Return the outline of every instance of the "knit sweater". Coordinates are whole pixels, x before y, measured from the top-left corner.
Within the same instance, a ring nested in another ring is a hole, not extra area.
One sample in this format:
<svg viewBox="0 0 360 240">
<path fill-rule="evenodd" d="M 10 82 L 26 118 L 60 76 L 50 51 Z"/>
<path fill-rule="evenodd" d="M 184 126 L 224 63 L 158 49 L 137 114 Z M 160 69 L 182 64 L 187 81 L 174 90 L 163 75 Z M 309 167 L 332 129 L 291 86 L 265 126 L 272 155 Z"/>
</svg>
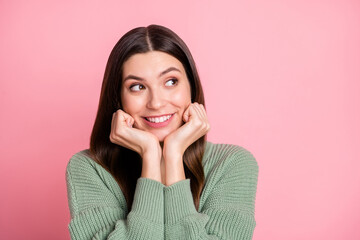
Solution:
<svg viewBox="0 0 360 240">
<path fill-rule="evenodd" d="M 140 240 L 185 239 L 189 240 L 212 239 L 251 239 L 256 225 L 254 211 L 258 174 L 258 165 L 253 155 L 243 147 L 227 144 L 215 144 L 207 141 L 202 161 L 205 177 L 205 184 L 200 199 L 198 211 L 195 207 L 190 187 L 190 179 L 181 180 L 167 187 L 160 182 L 146 178 L 138 178 L 134 195 L 134 200 L 129 213 L 124 195 L 112 175 L 89 157 L 87 149 L 73 155 L 66 167 L 66 179 L 71 220 L 68 226 L 72 239 L 99 239 Z"/>
</svg>

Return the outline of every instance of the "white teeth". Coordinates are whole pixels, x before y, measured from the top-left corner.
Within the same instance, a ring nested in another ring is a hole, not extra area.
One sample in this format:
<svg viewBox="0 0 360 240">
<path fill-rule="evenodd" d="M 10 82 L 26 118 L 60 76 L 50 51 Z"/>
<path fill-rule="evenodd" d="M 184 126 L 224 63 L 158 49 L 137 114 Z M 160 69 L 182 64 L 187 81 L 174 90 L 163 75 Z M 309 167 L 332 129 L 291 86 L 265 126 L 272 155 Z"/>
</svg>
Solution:
<svg viewBox="0 0 360 240">
<path fill-rule="evenodd" d="M 164 116 L 159 118 L 146 118 L 148 121 L 157 123 L 162 122 L 163 122 L 169 119 L 172 115 L 166 115 L 168 116 Z"/>
</svg>

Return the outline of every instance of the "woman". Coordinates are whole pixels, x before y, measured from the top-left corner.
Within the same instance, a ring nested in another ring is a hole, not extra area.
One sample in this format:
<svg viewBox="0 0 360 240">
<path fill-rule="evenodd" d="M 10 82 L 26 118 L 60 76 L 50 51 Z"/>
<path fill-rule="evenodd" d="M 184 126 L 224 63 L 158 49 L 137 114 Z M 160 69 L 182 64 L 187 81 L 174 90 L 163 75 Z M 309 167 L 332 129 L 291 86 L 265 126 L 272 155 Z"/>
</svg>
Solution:
<svg viewBox="0 0 360 240">
<path fill-rule="evenodd" d="M 224 144 L 214 144 L 205 140 L 206 134 L 210 129 L 204 105 L 204 97 L 199 77 L 191 53 L 183 41 L 171 30 L 162 26 L 152 25 L 133 29 L 124 35 L 115 46 L 111 53 L 106 67 L 97 114 L 91 137 L 90 149 L 81 151 L 72 157 L 67 166 L 66 176 L 71 217 L 69 228 L 71 239 L 251 239 L 255 228 L 254 209 L 257 182 L 258 166 L 252 154 L 242 147 Z"/>
</svg>

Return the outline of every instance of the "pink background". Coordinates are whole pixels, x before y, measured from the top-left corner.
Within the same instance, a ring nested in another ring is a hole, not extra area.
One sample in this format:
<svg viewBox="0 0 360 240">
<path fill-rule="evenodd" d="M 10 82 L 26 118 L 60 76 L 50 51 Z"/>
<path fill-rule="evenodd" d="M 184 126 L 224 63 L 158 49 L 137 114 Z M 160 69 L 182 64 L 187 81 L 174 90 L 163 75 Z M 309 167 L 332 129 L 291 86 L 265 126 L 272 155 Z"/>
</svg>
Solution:
<svg viewBox="0 0 360 240">
<path fill-rule="evenodd" d="M 208 114 L 212 128 L 208 140 L 217 143 L 233 143 L 243 146 L 253 153 L 259 164 L 259 178 L 256 202 L 256 227 L 253 239 L 299 240 L 304 239 L 360 239 L 360 49 L 360 2 L 355 0 L 269 1 L 265 0 L 249 1 L 142 1 L 39 1 L 0 1 L 0 150 L 1 154 L 0 177 L 1 190 L 0 205 L 0 239 L 69 239 L 67 226 L 70 217 L 67 204 L 65 170 L 68 159 L 77 151 L 88 148 L 89 137 L 96 112 L 102 79 L 107 58 L 113 46 L 124 33 L 134 27 L 155 23 L 167 26 L 180 35 L 192 51 L 204 86 Z"/>
</svg>

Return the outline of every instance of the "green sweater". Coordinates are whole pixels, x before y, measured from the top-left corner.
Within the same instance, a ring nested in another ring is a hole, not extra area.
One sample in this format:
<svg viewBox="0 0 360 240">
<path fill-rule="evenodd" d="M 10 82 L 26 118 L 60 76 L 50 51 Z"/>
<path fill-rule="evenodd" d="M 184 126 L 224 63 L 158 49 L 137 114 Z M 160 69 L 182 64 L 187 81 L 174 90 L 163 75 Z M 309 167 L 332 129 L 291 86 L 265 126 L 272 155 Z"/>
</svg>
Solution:
<svg viewBox="0 0 360 240">
<path fill-rule="evenodd" d="M 203 165 L 205 176 L 205 185 L 201 195 L 198 212 L 195 208 L 190 187 L 190 179 L 180 181 L 170 186 L 166 186 L 159 182 L 146 178 L 138 178 L 131 211 L 128 211 L 125 199 L 120 188 L 112 175 L 87 155 L 88 150 L 84 150 L 75 154 L 69 161 L 66 171 L 66 179 L 71 220 L 68 226 L 72 239 L 126 239 L 137 240 L 186 239 L 190 240 L 209 239 L 251 239 L 256 225 L 254 211 L 258 172 L 258 165 L 252 154 L 247 150 L 239 146 L 226 144 L 215 144 L 207 141 L 203 161 Z"/>
</svg>

